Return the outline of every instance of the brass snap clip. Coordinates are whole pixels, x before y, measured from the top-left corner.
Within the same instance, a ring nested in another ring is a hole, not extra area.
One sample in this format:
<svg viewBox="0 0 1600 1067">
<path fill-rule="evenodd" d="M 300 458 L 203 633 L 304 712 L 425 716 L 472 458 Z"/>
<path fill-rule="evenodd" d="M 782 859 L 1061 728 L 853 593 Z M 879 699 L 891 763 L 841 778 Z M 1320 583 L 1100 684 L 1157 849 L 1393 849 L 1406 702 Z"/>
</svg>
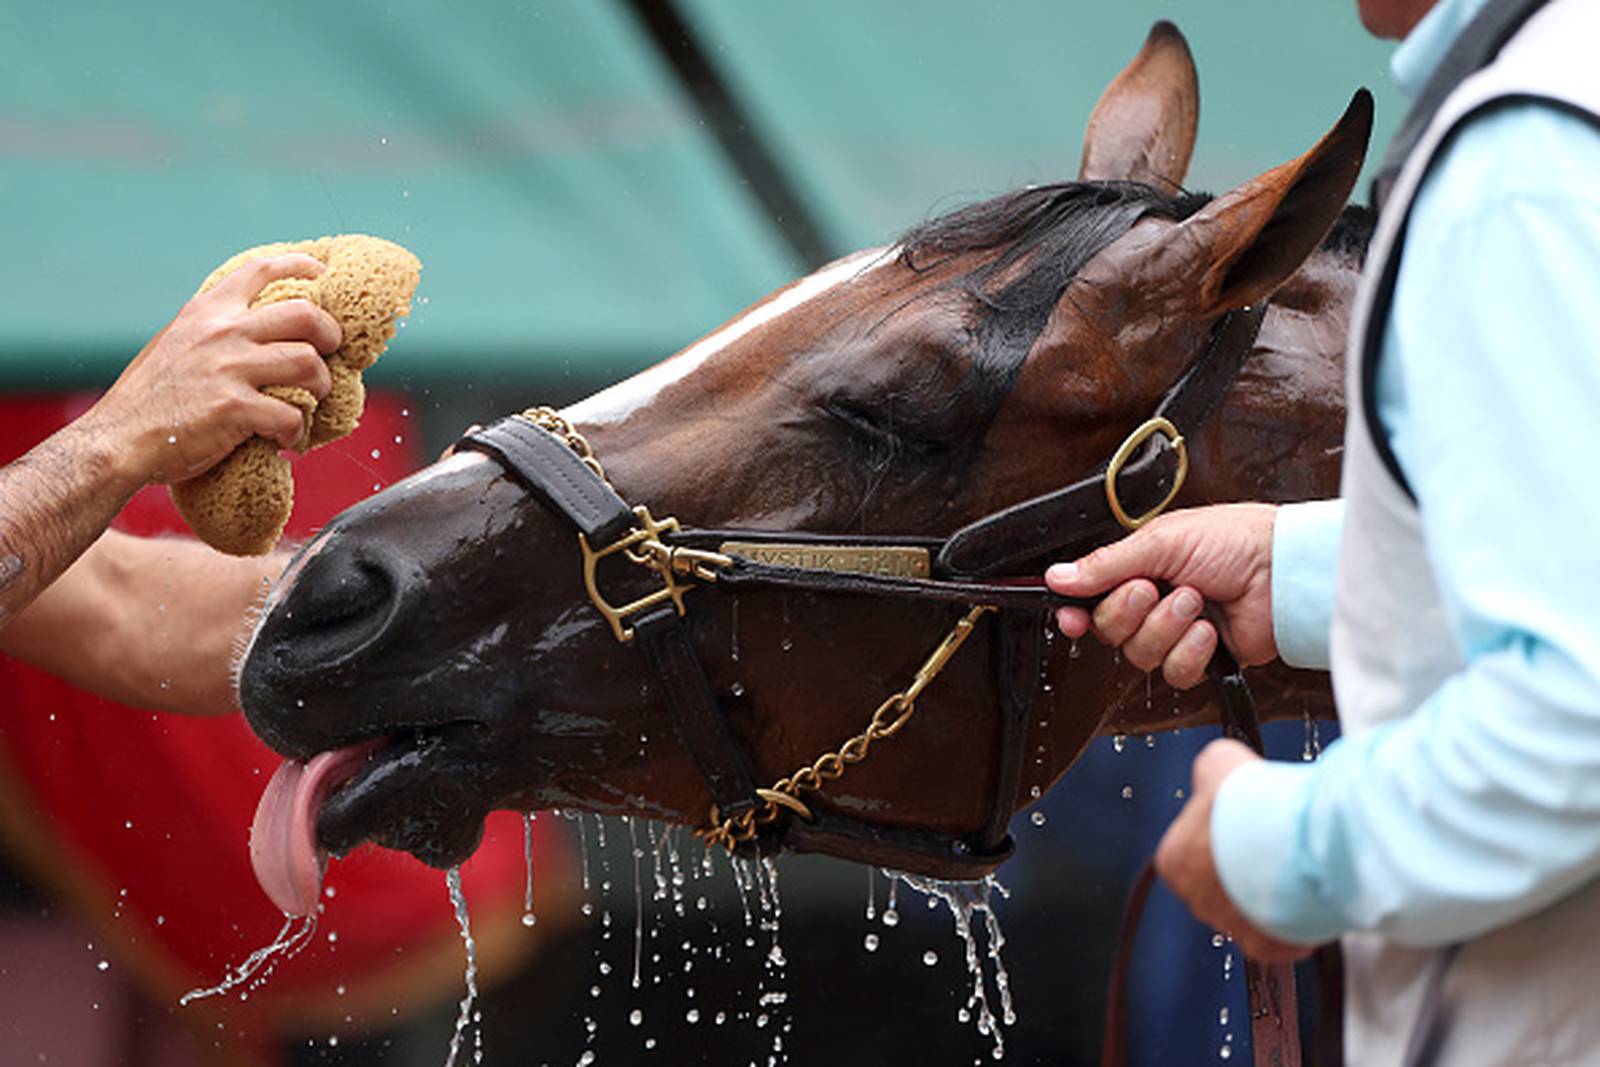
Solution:
<svg viewBox="0 0 1600 1067">
<path fill-rule="evenodd" d="M 1123 527 L 1130 531 L 1137 529 L 1164 511 L 1181 489 L 1187 476 L 1189 465 L 1186 442 L 1175 426 L 1163 416 L 1150 419 L 1133 431 L 1118 448 L 1107 465 L 1105 477 L 1105 491 L 1112 514 Z M 1161 501 L 1138 517 L 1130 516 L 1120 501 L 1117 488 L 1117 479 L 1129 459 L 1140 445 L 1158 433 L 1164 436 L 1177 454 L 1178 466 L 1171 487 Z"/>
<path fill-rule="evenodd" d="M 682 579 L 672 564 L 671 551 L 662 543 L 661 534 L 678 531 L 679 522 L 672 516 L 656 521 L 646 507 L 638 506 L 633 509 L 640 524 L 610 545 L 594 550 L 581 532 L 578 537 L 583 558 L 583 579 L 590 598 L 597 610 L 606 618 L 619 642 L 630 643 L 636 632 L 627 622 L 632 616 L 670 600 L 681 617 L 686 611 L 682 596 L 693 584 Z M 654 571 L 663 582 L 661 588 L 622 606 L 615 606 L 608 601 L 599 588 L 597 571 L 600 560 L 618 553 L 625 553 L 629 560 Z"/>
</svg>

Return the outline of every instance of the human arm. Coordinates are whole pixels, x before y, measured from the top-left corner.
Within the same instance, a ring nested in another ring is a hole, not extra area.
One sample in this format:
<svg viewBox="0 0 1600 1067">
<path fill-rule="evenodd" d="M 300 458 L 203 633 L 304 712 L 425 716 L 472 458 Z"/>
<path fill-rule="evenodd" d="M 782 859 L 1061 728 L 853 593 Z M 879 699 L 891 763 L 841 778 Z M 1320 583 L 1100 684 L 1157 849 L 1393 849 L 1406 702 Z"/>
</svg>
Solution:
<svg viewBox="0 0 1600 1067">
<path fill-rule="evenodd" d="M 238 710 L 232 672 L 257 610 L 290 557 L 281 552 L 259 557 L 232 557 L 217 553 L 196 540 L 178 537 L 137 537 L 109 530 L 0 633 L 0 649 L 85 689 L 135 707 L 200 715 L 221 714 Z"/>
<path fill-rule="evenodd" d="M 180 480 L 206 470 L 250 435 L 261 435 L 288 446 L 300 437 L 305 422 L 298 408 L 259 392 L 264 385 L 300 385 L 320 398 L 330 386 L 322 355 L 337 349 L 341 332 L 332 318 L 306 301 L 288 301 L 251 311 L 249 301 L 275 278 L 313 276 L 325 268 L 311 257 L 292 255 L 256 261 L 239 269 L 207 293 L 190 300 L 167 327 L 157 334 L 88 412 L 0 471 L 0 627 L 8 624 L 97 539 L 127 500 L 144 484 Z"/>
<path fill-rule="evenodd" d="M 1350 929 L 1375 930 L 1400 943 L 1427 945 L 1465 940 L 1533 913 L 1600 875 L 1600 635 L 1592 611 L 1592 532 L 1600 527 L 1600 483 L 1586 465 L 1582 434 L 1600 400 L 1600 311 L 1589 291 L 1600 267 L 1600 207 L 1590 187 L 1600 160 L 1600 134 L 1580 119 L 1531 104 L 1495 111 L 1464 130 L 1416 203 L 1378 380 L 1378 413 L 1419 503 L 1424 535 L 1447 626 L 1464 663 L 1408 716 L 1331 745 L 1316 765 L 1258 764 L 1235 769 L 1217 790 L 1209 843 L 1222 884 L 1240 909 L 1277 935 L 1310 942 Z"/>
</svg>

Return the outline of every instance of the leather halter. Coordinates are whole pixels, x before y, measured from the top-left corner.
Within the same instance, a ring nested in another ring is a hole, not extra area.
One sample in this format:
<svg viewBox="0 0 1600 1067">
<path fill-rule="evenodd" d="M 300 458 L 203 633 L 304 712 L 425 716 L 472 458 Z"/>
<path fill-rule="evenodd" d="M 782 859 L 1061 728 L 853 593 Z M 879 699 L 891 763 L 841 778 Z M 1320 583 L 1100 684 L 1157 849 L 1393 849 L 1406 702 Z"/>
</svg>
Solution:
<svg viewBox="0 0 1600 1067">
<path fill-rule="evenodd" d="M 590 592 L 621 640 L 638 643 L 660 684 L 677 730 L 696 764 L 719 817 L 736 817 L 772 800 L 771 790 L 758 790 L 747 760 L 730 730 L 691 643 L 683 595 L 689 588 L 725 589 L 772 588 L 950 603 L 998 613 L 995 673 L 1001 708 L 999 765 L 984 824 L 965 836 L 876 823 L 804 804 L 763 825 L 754 844 L 765 850 L 817 851 L 937 878 L 974 881 L 991 873 L 1014 851 L 1007 827 L 1015 811 L 1029 719 L 1039 683 L 1042 636 L 1049 611 L 1063 605 L 1091 606 L 1097 601 L 1056 596 L 1037 579 L 1045 559 L 1058 553 L 1080 554 L 1155 516 L 1177 494 L 1187 469 L 1185 435 L 1198 432 L 1236 377 L 1260 330 L 1264 306 L 1227 313 L 1214 325 L 1208 346 L 1164 396 L 1154 413 L 1097 472 L 1063 488 L 991 514 L 940 540 L 916 537 L 861 537 L 747 530 L 686 530 L 630 506 L 612 489 L 580 435 L 561 436 L 518 414 L 466 435 L 459 444 L 496 458 L 517 481 L 567 517 L 580 534 Z M 855 573 L 760 559 L 759 547 L 776 543 L 830 550 L 860 545 L 923 548 L 934 560 L 929 577 Z M 658 569 L 665 587 L 618 610 L 606 602 L 595 585 L 595 559 L 618 551 Z M 1240 684 L 1222 687 L 1225 707 L 1248 693 Z M 1026 579 L 984 582 L 979 577 L 1020 571 Z M 637 554 L 647 546 L 668 558 L 652 561 Z M 754 546 L 737 555 L 728 542 Z"/>
</svg>

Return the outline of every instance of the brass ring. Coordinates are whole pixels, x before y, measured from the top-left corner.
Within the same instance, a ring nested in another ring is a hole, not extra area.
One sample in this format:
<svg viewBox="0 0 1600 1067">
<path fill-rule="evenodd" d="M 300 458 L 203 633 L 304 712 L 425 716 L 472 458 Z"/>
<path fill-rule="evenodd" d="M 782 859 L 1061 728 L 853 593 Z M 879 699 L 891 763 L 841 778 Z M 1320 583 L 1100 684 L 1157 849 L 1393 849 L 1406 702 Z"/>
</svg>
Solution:
<svg viewBox="0 0 1600 1067">
<path fill-rule="evenodd" d="M 1150 419 L 1133 431 L 1116 451 L 1107 465 L 1105 477 L 1105 489 L 1108 503 L 1113 515 L 1124 528 L 1130 531 L 1137 529 L 1158 515 L 1171 503 L 1183 486 L 1188 470 L 1188 456 L 1185 440 L 1174 425 L 1163 416 Z M 1118 496 L 1116 481 L 1128 459 L 1139 446 L 1158 432 L 1166 437 L 1178 455 L 1178 466 L 1172 486 L 1162 500 L 1140 516 L 1134 517 L 1128 515 Z"/>
</svg>

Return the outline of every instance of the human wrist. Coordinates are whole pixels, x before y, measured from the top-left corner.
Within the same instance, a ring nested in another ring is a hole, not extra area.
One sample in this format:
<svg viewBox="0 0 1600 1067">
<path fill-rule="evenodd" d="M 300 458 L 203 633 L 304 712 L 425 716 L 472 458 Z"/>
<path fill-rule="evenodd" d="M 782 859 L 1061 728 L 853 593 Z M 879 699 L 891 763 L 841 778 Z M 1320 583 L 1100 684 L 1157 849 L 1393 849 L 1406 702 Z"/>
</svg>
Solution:
<svg viewBox="0 0 1600 1067">
<path fill-rule="evenodd" d="M 1326 670 L 1329 664 L 1328 637 L 1330 630 L 1339 545 L 1344 515 L 1344 501 L 1336 499 L 1278 506 L 1272 532 L 1270 584 L 1272 633 L 1280 657 L 1290 666 Z"/>
<path fill-rule="evenodd" d="M 88 483 L 91 489 L 117 499 L 119 506 L 152 480 L 155 444 L 153 434 L 140 432 L 117 413 L 106 408 L 103 399 L 82 416 L 56 433 L 54 439 L 70 458 L 74 468 Z"/>
</svg>

